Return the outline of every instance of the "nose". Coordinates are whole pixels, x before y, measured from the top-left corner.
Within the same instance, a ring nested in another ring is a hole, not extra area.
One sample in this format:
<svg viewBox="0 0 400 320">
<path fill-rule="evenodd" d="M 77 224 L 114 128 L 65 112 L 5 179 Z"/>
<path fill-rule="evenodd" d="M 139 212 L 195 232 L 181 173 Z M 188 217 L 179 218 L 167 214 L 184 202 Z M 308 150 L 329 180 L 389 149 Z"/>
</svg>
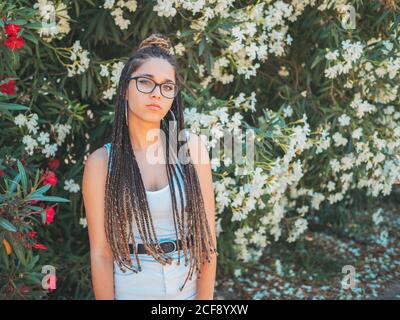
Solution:
<svg viewBox="0 0 400 320">
<path fill-rule="evenodd" d="M 151 94 L 153 96 L 161 96 L 161 86 L 158 85 L 157 84 Z M 158 90 L 158 94 L 156 95 L 157 90 Z"/>
</svg>

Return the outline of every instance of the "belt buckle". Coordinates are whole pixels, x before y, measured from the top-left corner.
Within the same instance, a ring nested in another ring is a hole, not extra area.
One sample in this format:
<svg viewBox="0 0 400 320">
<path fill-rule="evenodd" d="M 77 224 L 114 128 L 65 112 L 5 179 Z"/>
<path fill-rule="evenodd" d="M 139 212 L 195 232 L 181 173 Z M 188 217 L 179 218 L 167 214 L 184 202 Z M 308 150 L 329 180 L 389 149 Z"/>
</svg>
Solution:
<svg viewBox="0 0 400 320">
<path fill-rule="evenodd" d="M 176 243 L 173 241 L 165 241 L 160 244 L 168 243 L 172 243 L 173 247 L 173 249 L 169 251 L 163 251 L 166 253 L 172 252 L 176 250 Z"/>
</svg>

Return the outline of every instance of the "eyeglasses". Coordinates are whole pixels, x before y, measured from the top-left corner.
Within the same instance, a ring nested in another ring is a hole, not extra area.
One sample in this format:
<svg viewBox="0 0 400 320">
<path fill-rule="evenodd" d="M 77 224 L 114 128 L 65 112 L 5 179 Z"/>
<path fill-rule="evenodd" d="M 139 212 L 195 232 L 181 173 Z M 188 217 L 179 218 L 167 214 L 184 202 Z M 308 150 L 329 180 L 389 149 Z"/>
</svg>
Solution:
<svg viewBox="0 0 400 320">
<path fill-rule="evenodd" d="M 137 90 L 143 93 L 152 93 L 156 86 L 160 86 L 160 90 L 162 95 L 167 98 L 172 99 L 177 95 L 178 91 L 178 87 L 176 84 L 172 83 L 165 83 L 159 84 L 157 83 L 153 80 L 149 78 L 141 76 L 137 76 L 139 77 L 132 77 L 128 78 L 128 81 L 132 80 L 136 80 L 136 86 Z"/>
</svg>

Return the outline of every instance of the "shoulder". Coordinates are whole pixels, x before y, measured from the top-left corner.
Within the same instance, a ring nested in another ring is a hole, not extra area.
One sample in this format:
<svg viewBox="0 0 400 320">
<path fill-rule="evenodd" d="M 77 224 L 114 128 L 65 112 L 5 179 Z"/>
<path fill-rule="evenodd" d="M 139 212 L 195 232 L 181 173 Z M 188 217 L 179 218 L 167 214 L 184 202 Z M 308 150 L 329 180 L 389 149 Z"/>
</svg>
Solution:
<svg viewBox="0 0 400 320">
<path fill-rule="evenodd" d="M 102 146 L 91 153 L 88 157 L 85 163 L 85 167 L 90 166 L 99 166 L 106 165 L 108 161 L 108 153 L 105 147 L 103 146 Z"/>
<path fill-rule="evenodd" d="M 189 136 L 188 143 L 188 147 L 190 151 L 191 158 L 194 164 L 203 164 L 207 165 L 210 161 L 209 157 L 209 153 L 205 143 L 206 136 L 196 134 L 190 131 Z"/>
<path fill-rule="evenodd" d="M 102 146 L 91 153 L 86 160 L 84 166 L 83 183 L 94 183 L 101 182 L 98 180 L 104 180 L 107 174 L 108 154 L 106 148 Z"/>
</svg>

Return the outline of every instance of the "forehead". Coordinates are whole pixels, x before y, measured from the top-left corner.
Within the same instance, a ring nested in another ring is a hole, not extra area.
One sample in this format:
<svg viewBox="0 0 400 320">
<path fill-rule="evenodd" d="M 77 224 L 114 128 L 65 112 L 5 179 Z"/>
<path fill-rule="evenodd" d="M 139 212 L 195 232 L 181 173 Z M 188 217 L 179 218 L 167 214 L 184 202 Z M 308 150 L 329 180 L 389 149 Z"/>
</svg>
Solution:
<svg viewBox="0 0 400 320">
<path fill-rule="evenodd" d="M 175 70 L 173 66 L 169 62 L 164 59 L 154 58 L 150 58 L 145 61 L 139 68 L 132 73 L 132 76 L 145 75 L 152 78 L 156 81 L 162 82 L 170 80 L 175 82 Z"/>
</svg>

